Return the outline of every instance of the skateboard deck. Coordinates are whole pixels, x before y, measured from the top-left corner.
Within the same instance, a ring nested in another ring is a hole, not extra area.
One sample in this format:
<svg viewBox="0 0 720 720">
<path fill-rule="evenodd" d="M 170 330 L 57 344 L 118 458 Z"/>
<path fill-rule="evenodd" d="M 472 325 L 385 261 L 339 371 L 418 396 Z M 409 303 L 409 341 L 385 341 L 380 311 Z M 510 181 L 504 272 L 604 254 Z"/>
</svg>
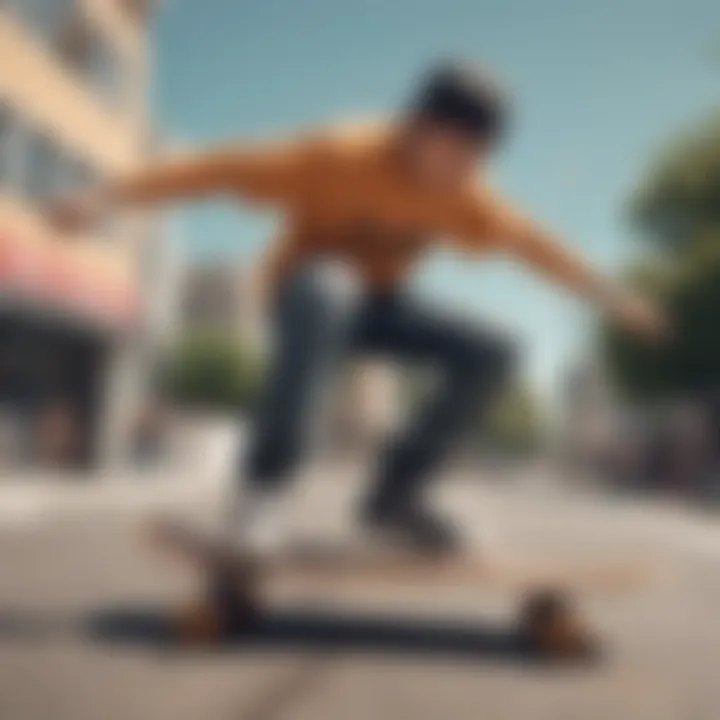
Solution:
<svg viewBox="0 0 720 720">
<path fill-rule="evenodd" d="M 640 567 L 627 563 L 608 563 L 601 565 L 555 563 L 467 554 L 442 555 L 430 557 L 407 551 L 363 547 L 357 544 L 300 543 L 273 557 L 261 558 L 243 553 L 187 525 L 167 519 L 158 519 L 149 526 L 149 536 L 156 548 L 196 566 L 205 584 L 205 594 L 198 603 L 180 612 L 175 626 L 181 639 L 190 642 L 214 642 L 239 632 L 257 622 L 267 612 L 262 590 L 268 581 L 279 578 L 325 588 L 345 586 L 349 583 L 365 586 L 371 583 L 394 586 L 401 584 L 474 587 L 498 587 L 516 592 L 522 599 L 516 626 L 518 641 L 532 653 L 557 659 L 585 659 L 597 654 L 598 640 L 578 617 L 574 597 L 585 591 L 622 590 L 638 582 Z"/>
<path fill-rule="evenodd" d="M 161 551 L 184 559 L 206 569 L 221 567 L 236 575 L 253 575 L 253 582 L 260 578 L 279 577 L 293 582 L 311 584 L 415 585 L 469 586 L 475 585 L 521 592 L 558 585 L 577 593 L 623 592 L 645 583 L 653 569 L 640 560 L 620 559 L 590 562 L 520 556 L 511 554 L 468 552 L 432 556 L 401 549 L 374 547 L 351 541 L 330 543 L 316 540 L 295 543 L 280 554 L 264 558 L 241 553 L 221 541 L 181 523 L 167 519 L 158 519 L 150 525 L 150 538 Z"/>
</svg>

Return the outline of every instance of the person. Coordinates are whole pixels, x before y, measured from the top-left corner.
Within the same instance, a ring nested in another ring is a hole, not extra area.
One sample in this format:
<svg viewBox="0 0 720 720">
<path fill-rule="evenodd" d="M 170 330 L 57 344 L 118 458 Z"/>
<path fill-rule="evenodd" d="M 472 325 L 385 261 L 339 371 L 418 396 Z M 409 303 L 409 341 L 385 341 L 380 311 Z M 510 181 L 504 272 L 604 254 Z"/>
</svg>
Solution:
<svg viewBox="0 0 720 720">
<path fill-rule="evenodd" d="M 373 487 L 359 512 L 363 523 L 375 534 L 420 551 L 443 552 L 458 547 L 456 529 L 430 507 L 426 491 L 453 442 L 508 381 L 514 361 L 514 343 L 501 331 L 445 311 L 414 296 L 404 284 L 414 265 L 433 247 L 448 245 L 472 257 L 505 253 L 593 303 L 631 331 L 654 337 L 662 333 L 662 318 L 648 303 L 607 281 L 522 212 L 491 189 L 484 176 L 491 157 L 507 133 L 511 112 L 507 94 L 481 69 L 455 62 L 438 65 L 424 77 L 413 99 L 391 120 L 371 126 L 322 128 L 270 143 L 239 143 L 192 156 L 158 163 L 108 183 L 102 189 L 54 203 L 50 216 L 59 228 L 70 232 L 90 223 L 114 206 L 146 206 L 223 194 L 282 212 L 282 230 L 267 259 L 264 273 L 272 290 L 269 301 L 274 331 L 274 351 L 265 396 L 255 423 L 252 442 L 238 473 L 243 491 L 230 516 L 244 542 L 269 550 L 280 542 L 282 524 L 272 513 L 307 451 L 315 418 L 332 388 L 334 372 L 350 354 L 378 354 L 394 361 L 421 363 L 439 373 L 435 391 L 408 426 L 381 451 Z"/>
</svg>

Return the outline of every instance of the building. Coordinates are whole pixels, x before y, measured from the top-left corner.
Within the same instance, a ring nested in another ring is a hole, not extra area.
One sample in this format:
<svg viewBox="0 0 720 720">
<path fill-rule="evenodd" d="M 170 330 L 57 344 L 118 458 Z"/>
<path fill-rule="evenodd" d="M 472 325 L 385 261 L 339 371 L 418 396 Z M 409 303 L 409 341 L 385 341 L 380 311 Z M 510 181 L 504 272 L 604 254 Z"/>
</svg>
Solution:
<svg viewBox="0 0 720 720">
<path fill-rule="evenodd" d="M 151 241 L 146 244 L 142 251 L 144 254 L 141 260 L 144 313 L 143 320 L 145 343 L 148 351 L 154 353 L 163 351 L 177 341 L 183 324 L 181 301 L 186 269 L 186 257 L 181 243 L 182 233 L 181 227 L 175 222 L 164 221 L 157 225 Z"/>
<path fill-rule="evenodd" d="M 182 314 L 185 327 L 188 331 L 205 330 L 236 336 L 242 332 L 247 311 L 244 306 L 245 296 L 246 273 L 242 265 L 233 262 L 223 263 L 194 262 L 186 271 L 183 284 L 182 303 Z"/>
<path fill-rule="evenodd" d="M 148 23 L 149 3 L 138 0 L 1 0 L 0 5 L 0 426 L 12 428 L 22 443 L 12 443 L 18 462 L 45 462 L 82 467 L 107 460 L 119 452 L 138 391 L 139 369 L 132 342 L 143 307 L 141 250 L 151 229 L 144 218 L 134 213 L 115 217 L 87 238 L 57 238 L 43 220 L 42 207 L 48 197 L 88 185 L 138 165 L 150 147 L 147 100 L 149 71 Z"/>
<path fill-rule="evenodd" d="M 181 301 L 181 313 L 183 325 L 187 332 L 206 331 L 242 339 L 261 349 L 265 345 L 264 320 L 260 299 L 256 291 L 254 279 L 246 265 L 237 261 L 223 262 L 212 262 L 196 261 L 186 266 L 182 282 Z"/>
<path fill-rule="evenodd" d="M 617 454 L 621 441 L 628 441 L 631 427 L 629 412 L 618 399 L 603 367 L 598 361 L 585 358 L 578 361 L 564 373 L 562 392 L 562 415 L 561 443 L 567 457 L 582 465 L 599 465 L 608 462 Z"/>
</svg>

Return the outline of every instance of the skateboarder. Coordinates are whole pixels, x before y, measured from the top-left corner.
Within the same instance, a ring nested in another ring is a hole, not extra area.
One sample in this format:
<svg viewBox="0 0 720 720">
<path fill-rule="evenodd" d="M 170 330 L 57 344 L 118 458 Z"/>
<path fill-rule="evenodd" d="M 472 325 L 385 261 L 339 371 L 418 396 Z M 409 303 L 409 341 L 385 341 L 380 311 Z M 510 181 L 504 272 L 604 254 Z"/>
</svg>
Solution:
<svg viewBox="0 0 720 720">
<path fill-rule="evenodd" d="M 663 332 L 662 320 L 649 305 L 603 279 L 539 226 L 489 188 L 484 176 L 489 160 L 507 133 L 509 109 L 505 94 L 479 70 L 449 63 L 429 72 L 409 104 L 390 123 L 369 128 L 319 130 L 285 142 L 241 144 L 155 165 L 115 180 L 92 193 L 58 202 L 50 214 L 59 227 L 70 230 L 94 221 L 112 206 L 145 206 L 222 194 L 281 211 L 284 225 L 267 263 L 274 333 L 274 354 L 264 399 L 255 424 L 251 448 L 237 474 L 244 488 L 242 507 L 243 542 L 266 549 L 281 540 L 276 528 L 278 500 L 306 452 L 311 427 L 336 369 L 350 353 L 381 354 L 392 361 L 422 363 L 439 373 L 434 394 L 399 436 L 388 443 L 379 460 L 374 485 L 360 512 L 363 522 L 375 532 L 429 553 L 455 548 L 455 530 L 428 507 L 423 492 L 453 442 L 476 414 L 482 413 L 509 378 L 515 352 L 512 341 L 496 330 L 440 310 L 411 295 L 403 285 L 413 266 L 429 248 L 447 244 L 471 257 L 502 254 L 511 256 L 596 305 L 629 330 L 655 338 Z"/>
</svg>

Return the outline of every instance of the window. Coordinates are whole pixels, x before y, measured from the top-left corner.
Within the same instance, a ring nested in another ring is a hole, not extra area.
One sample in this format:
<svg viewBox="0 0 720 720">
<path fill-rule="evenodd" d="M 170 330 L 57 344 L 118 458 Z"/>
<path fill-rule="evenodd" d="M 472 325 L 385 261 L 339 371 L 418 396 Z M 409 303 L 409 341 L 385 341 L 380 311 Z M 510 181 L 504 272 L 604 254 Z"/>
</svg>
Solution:
<svg viewBox="0 0 720 720">
<path fill-rule="evenodd" d="M 0 103 L 0 188 L 4 188 L 11 187 L 16 179 L 16 172 L 17 168 L 16 163 L 18 135 L 17 130 L 17 121 L 15 116 L 10 107 L 4 103 Z"/>
<path fill-rule="evenodd" d="M 88 162 L 75 158 L 67 160 L 64 176 L 64 184 L 68 192 L 86 190 L 95 187 L 98 182 L 97 174 Z"/>
<path fill-rule="evenodd" d="M 109 102 L 117 104 L 121 98 L 122 86 L 122 65 L 120 52 L 86 12 L 77 0 L 9 0 L 18 15 L 71 69 L 79 74 Z M 0 5 L 8 0 L 0 0 Z"/>
<path fill-rule="evenodd" d="M 91 188 L 99 182 L 98 174 L 89 162 L 63 147 L 51 136 L 35 129 L 27 129 L 20 153 L 23 175 L 22 187 L 25 195 L 31 199 L 41 201 L 53 196 Z"/>
<path fill-rule="evenodd" d="M 153 4 L 152 0 L 122 0 L 122 6 L 130 17 L 138 21 L 146 21 L 152 9 Z"/>
<path fill-rule="evenodd" d="M 81 12 L 76 12 L 71 22 L 67 23 L 58 41 L 58 51 L 67 64 L 82 76 L 111 103 L 116 103 L 120 100 L 121 87 L 120 56 L 117 50 L 95 24 Z"/>
<path fill-rule="evenodd" d="M 89 21 L 81 11 L 73 15 L 62 27 L 56 39 L 56 46 L 61 58 L 72 68 L 81 73 L 85 73 L 90 64 L 90 60 L 92 52 L 93 36 L 92 29 Z"/>
<path fill-rule="evenodd" d="M 120 66 L 120 58 L 118 52 L 104 36 L 96 34 L 92 43 L 88 73 L 93 84 L 109 103 L 118 104 L 121 100 L 122 88 Z"/>
<path fill-rule="evenodd" d="M 77 11 L 76 0 L 10 0 L 10 3 L 14 8 L 19 18 L 35 31 L 39 37 L 53 45 L 61 33 L 63 28 Z"/>
<path fill-rule="evenodd" d="M 88 161 L 72 156 L 65 156 L 62 166 L 62 171 L 58 191 L 63 194 L 96 188 L 102 181 L 101 175 Z M 110 240 L 120 234 L 118 220 L 114 212 L 106 215 L 95 227 L 95 236 L 104 241 Z"/>
<path fill-rule="evenodd" d="M 26 123 L 15 113 L 10 105 L 0 100 L 0 192 L 8 190 L 23 196 L 35 203 L 41 203 L 54 196 L 91 188 L 99 183 L 101 179 L 99 174 L 90 161 L 61 145 L 50 133 L 46 133 Z"/>
<path fill-rule="evenodd" d="M 58 190 L 62 167 L 62 159 L 59 149 L 50 137 L 36 130 L 29 130 L 25 138 L 23 158 L 24 176 L 24 188 L 26 195 L 32 199 L 42 201 L 56 194 Z"/>
</svg>

